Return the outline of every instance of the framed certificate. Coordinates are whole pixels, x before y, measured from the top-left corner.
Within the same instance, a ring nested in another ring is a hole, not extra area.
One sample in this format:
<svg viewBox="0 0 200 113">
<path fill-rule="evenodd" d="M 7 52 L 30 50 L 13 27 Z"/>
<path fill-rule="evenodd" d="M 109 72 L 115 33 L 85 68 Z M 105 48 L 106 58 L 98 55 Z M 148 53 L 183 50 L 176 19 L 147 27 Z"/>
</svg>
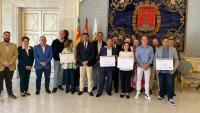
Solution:
<svg viewBox="0 0 200 113">
<path fill-rule="evenodd" d="M 100 67 L 115 67 L 115 56 L 100 56 Z"/>
<path fill-rule="evenodd" d="M 156 61 L 156 70 L 173 70 L 173 59 L 167 59 L 157 58 Z"/>
<path fill-rule="evenodd" d="M 60 53 L 59 54 L 60 58 L 60 62 L 63 63 L 71 63 L 75 62 L 75 58 L 74 54 Z"/>
<path fill-rule="evenodd" d="M 117 67 L 123 69 L 128 69 L 132 70 L 133 68 L 133 64 L 134 66 L 133 62 L 134 62 L 132 58 L 128 58 L 128 59 L 118 57 L 118 60 Z"/>
</svg>

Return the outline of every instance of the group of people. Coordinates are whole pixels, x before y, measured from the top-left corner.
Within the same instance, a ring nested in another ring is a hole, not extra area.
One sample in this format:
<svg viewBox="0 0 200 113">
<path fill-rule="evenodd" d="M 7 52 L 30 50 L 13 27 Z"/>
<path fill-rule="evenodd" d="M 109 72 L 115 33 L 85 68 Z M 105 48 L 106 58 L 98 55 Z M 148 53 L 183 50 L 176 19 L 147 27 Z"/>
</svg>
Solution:
<svg viewBox="0 0 200 113">
<path fill-rule="evenodd" d="M 147 36 L 142 36 L 140 40 L 134 37 L 131 39 L 128 38 L 121 44 L 117 35 L 111 38 L 107 38 L 105 42 L 103 40 L 103 32 L 97 32 L 97 41 L 89 42 L 89 33 L 83 33 L 81 37 L 81 42 L 76 46 L 72 40 L 68 39 L 69 32 L 66 30 L 61 30 L 59 33 L 59 37 L 53 41 L 51 46 L 46 43 L 46 36 L 40 36 L 40 43 L 34 47 L 29 46 L 29 37 L 26 36 L 22 37 L 22 46 L 17 47 L 16 45 L 10 42 L 10 37 L 11 33 L 7 31 L 3 33 L 3 40 L 0 44 L 0 95 L 3 88 L 3 80 L 5 79 L 6 83 L 6 87 L 9 97 L 16 98 L 12 91 L 12 81 L 13 73 L 16 68 L 15 63 L 18 58 L 18 68 L 20 80 L 20 88 L 21 96 L 24 97 L 31 94 L 28 91 L 29 81 L 31 70 L 34 62 L 35 62 L 34 66 L 36 75 L 36 95 L 40 95 L 41 79 L 44 72 L 45 79 L 45 89 L 47 93 L 56 93 L 57 89 L 64 90 L 62 86 L 64 80 L 65 85 L 65 92 L 73 94 L 76 92 L 76 82 L 78 81 L 79 90 L 78 91 L 78 95 L 83 95 L 86 86 L 90 96 L 94 96 L 93 90 L 97 89 L 96 97 L 102 96 L 104 87 L 104 83 L 106 83 L 106 91 L 109 96 L 112 96 L 113 83 L 115 92 L 118 93 L 120 83 L 121 89 L 120 97 L 130 98 L 130 88 L 136 88 L 135 100 L 139 98 L 141 94 L 143 76 L 144 78 L 144 85 L 145 93 L 144 95 L 145 99 L 150 100 L 153 88 L 153 83 L 156 76 L 158 83 L 159 101 L 163 101 L 165 95 L 167 95 L 169 104 L 171 105 L 175 105 L 173 98 L 174 94 L 175 73 L 179 63 L 179 58 L 177 50 L 173 47 L 175 42 L 167 37 L 163 37 L 161 41 L 162 45 L 160 46 L 158 39 L 152 39 L 151 45 Z M 166 59 L 165 58 L 173 59 L 174 65 L 173 71 L 165 70 L 160 71 L 156 69 L 156 58 Z M 100 67 L 100 56 L 115 56 L 116 60 L 116 67 Z M 133 69 L 117 68 L 117 57 L 133 59 L 134 64 Z M 60 61 L 60 53 L 73 54 L 75 60 L 70 63 Z M 51 61 L 53 57 L 54 63 L 54 78 L 53 89 L 52 92 L 49 88 L 51 69 Z M 77 69 L 80 72 L 77 78 Z"/>
</svg>

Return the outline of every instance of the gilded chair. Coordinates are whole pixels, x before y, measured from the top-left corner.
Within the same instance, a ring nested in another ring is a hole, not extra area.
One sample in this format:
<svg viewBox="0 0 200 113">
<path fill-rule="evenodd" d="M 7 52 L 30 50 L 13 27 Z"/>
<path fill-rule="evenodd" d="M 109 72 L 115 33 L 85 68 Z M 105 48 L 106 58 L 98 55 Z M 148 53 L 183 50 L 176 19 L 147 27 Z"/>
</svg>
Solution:
<svg viewBox="0 0 200 113">
<path fill-rule="evenodd" d="M 192 85 L 197 85 L 199 86 L 195 89 L 198 89 L 200 86 L 200 58 L 183 58 L 181 62 L 178 70 L 179 70 L 180 73 L 181 71 L 180 86 L 180 91 L 182 91 L 184 85 L 185 87 L 186 83 L 189 87 L 192 83 Z"/>
</svg>

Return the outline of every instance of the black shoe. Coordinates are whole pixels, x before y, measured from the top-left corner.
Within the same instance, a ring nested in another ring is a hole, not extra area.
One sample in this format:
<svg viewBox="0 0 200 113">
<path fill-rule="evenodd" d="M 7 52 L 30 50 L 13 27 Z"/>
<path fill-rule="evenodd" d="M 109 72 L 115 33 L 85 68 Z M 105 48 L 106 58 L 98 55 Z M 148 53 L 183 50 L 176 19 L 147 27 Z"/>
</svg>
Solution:
<svg viewBox="0 0 200 113">
<path fill-rule="evenodd" d="M 46 93 L 50 94 L 52 92 L 48 89 L 47 88 Z"/>
<path fill-rule="evenodd" d="M 84 92 L 80 91 L 79 90 L 78 95 L 82 95 L 83 93 Z"/>
<path fill-rule="evenodd" d="M 120 94 L 120 98 L 123 98 L 124 96 L 124 94 Z"/>
<path fill-rule="evenodd" d="M 69 90 L 66 90 L 65 93 L 69 93 Z"/>
<path fill-rule="evenodd" d="M 58 89 L 63 90 L 64 90 L 60 84 L 58 87 Z"/>
<path fill-rule="evenodd" d="M 126 95 L 126 98 L 129 99 L 131 97 L 128 95 Z"/>
<path fill-rule="evenodd" d="M 103 95 L 99 93 L 95 96 L 98 97 L 102 96 Z"/>
<path fill-rule="evenodd" d="M 112 93 L 110 92 L 106 93 L 109 95 L 107 96 L 112 96 Z"/>
<path fill-rule="evenodd" d="M 38 89 L 35 94 L 38 95 L 40 94 L 40 91 Z"/>
<path fill-rule="evenodd" d="M 95 95 L 91 92 L 89 92 L 90 97 L 91 96 L 93 96 Z"/>
<path fill-rule="evenodd" d="M 71 94 L 74 94 L 76 92 L 72 91 L 71 90 Z"/>
<path fill-rule="evenodd" d="M 27 95 L 23 92 L 21 92 L 21 96 L 24 97 Z"/>
<path fill-rule="evenodd" d="M 31 94 L 27 91 L 24 92 L 25 95 L 30 96 Z"/>
<path fill-rule="evenodd" d="M 96 90 L 97 88 L 98 87 L 93 87 L 92 91 Z"/>
<path fill-rule="evenodd" d="M 56 93 L 57 92 L 57 88 L 53 88 L 52 93 Z"/>
<path fill-rule="evenodd" d="M 17 97 L 13 94 L 12 94 L 8 95 L 8 96 L 13 99 L 17 99 Z"/>
</svg>

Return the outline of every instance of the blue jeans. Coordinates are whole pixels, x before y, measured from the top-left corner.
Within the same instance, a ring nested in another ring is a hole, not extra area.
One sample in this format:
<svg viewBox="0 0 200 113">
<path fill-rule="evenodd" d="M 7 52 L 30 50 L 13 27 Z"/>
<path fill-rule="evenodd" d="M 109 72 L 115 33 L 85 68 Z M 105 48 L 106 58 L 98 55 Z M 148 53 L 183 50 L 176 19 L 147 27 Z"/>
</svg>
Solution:
<svg viewBox="0 0 200 113">
<path fill-rule="evenodd" d="M 66 90 L 69 90 L 70 85 L 71 87 L 71 91 L 75 91 L 75 69 L 64 69 L 64 73 L 66 86 Z"/>
<path fill-rule="evenodd" d="M 171 76 L 174 76 L 169 73 L 159 73 L 158 75 L 159 79 L 160 91 L 160 97 L 164 98 L 164 97 L 166 93 L 167 90 L 168 101 L 170 99 L 173 99 L 173 86 Z"/>
<path fill-rule="evenodd" d="M 36 90 L 39 91 L 40 91 L 41 87 L 41 81 L 42 75 L 44 72 L 45 80 L 45 87 L 46 91 L 48 88 L 49 90 L 50 78 L 51 69 L 47 69 L 43 68 L 44 69 L 36 69 L 36 77 L 37 75 L 36 82 Z"/>
<path fill-rule="evenodd" d="M 56 88 L 60 85 L 62 85 L 63 73 L 63 69 L 62 69 L 60 61 L 58 61 L 54 60 L 54 79 L 53 88 Z"/>
<path fill-rule="evenodd" d="M 97 87 L 98 76 L 99 72 L 98 73 L 99 69 L 99 65 L 101 64 L 97 63 L 96 63 L 93 68 L 92 74 L 93 78 L 93 86 L 96 87 Z"/>
</svg>

